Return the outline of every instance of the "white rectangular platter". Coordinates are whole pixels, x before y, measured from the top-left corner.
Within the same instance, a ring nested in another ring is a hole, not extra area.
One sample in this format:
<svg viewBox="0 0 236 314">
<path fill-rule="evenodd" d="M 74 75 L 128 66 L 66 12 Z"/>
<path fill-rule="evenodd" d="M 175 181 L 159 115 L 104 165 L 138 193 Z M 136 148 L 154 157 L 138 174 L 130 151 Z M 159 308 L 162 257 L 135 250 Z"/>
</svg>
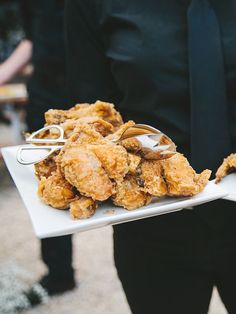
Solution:
<svg viewBox="0 0 236 314">
<path fill-rule="evenodd" d="M 232 173 L 223 178 L 221 182 L 218 185 L 223 189 L 228 192 L 228 195 L 225 197 L 223 198 L 225 199 L 236 202 L 236 173 Z"/>
<path fill-rule="evenodd" d="M 187 207 L 191 207 L 197 205 L 220 198 L 224 197 L 228 194 L 221 187 L 210 182 L 202 193 L 190 198 L 169 198 L 155 199 L 151 204 L 133 211 L 128 211 L 122 208 L 115 206 L 108 202 L 99 206 L 94 216 L 88 219 L 82 220 L 72 220 L 68 211 L 54 209 L 42 203 L 37 195 L 37 180 L 34 174 L 33 166 L 24 166 L 18 163 L 16 159 L 16 154 L 18 146 L 2 148 L 2 152 L 5 162 L 23 200 L 30 216 L 36 236 L 40 238 L 52 237 L 80 232 L 109 225 L 117 224 L 169 213 L 177 211 Z"/>
</svg>

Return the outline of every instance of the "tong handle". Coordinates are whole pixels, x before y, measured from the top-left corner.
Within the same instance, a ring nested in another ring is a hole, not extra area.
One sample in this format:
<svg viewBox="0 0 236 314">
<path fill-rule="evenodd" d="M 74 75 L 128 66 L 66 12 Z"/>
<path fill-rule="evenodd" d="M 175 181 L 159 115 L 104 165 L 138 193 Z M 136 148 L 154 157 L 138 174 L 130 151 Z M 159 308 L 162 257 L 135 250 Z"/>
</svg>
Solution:
<svg viewBox="0 0 236 314">
<path fill-rule="evenodd" d="M 24 145 L 26 146 L 22 146 L 18 149 L 16 157 L 18 162 L 23 165 L 31 165 L 39 162 L 42 161 L 48 157 L 57 150 L 61 149 L 64 146 L 59 145 L 55 146 L 36 146 Z M 36 160 L 24 160 L 22 156 L 22 154 L 24 151 L 33 150 L 44 150 L 42 149 L 49 150 L 49 152 L 45 155 L 35 161 Z"/>
<path fill-rule="evenodd" d="M 26 143 L 53 143 L 51 144 L 58 143 L 65 143 L 66 141 L 64 138 L 64 130 L 61 126 L 57 125 L 49 125 L 40 129 L 35 132 L 34 132 L 26 139 Z M 41 132 L 46 131 L 52 129 L 52 128 L 57 129 L 59 132 L 59 137 L 55 139 L 42 139 L 34 138 Z"/>
</svg>

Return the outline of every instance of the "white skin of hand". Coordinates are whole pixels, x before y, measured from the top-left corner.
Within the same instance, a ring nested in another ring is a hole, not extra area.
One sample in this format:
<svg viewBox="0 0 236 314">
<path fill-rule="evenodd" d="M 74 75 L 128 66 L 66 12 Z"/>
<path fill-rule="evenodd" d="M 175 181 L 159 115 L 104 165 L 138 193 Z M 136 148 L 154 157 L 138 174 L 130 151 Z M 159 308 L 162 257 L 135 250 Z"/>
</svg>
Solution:
<svg viewBox="0 0 236 314">
<path fill-rule="evenodd" d="M 30 60 L 32 56 L 32 42 L 26 39 L 21 41 L 21 42 L 16 48 L 6 61 L 5 61 L 1 64 L 0 65 L 0 85 L 2 85 L 7 83 L 17 75 L 22 69 Z"/>
</svg>

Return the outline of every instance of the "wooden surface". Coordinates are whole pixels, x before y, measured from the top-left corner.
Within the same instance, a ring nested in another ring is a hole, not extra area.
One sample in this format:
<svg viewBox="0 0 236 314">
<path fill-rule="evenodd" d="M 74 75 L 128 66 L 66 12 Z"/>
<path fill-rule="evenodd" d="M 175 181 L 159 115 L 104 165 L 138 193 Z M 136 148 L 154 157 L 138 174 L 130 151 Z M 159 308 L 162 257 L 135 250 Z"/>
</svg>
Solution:
<svg viewBox="0 0 236 314">
<path fill-rule="evenodd" d="M 11 103 L 12 104 L 18 105 L 22 105 L 26 104 L 28 100 L 28 96 L 27 92 L 26 85 L 22 83 L 18 83 L 20 84 L 8 84 L 0 86 L 0 104 L 4 104 L 3 105 Z"/>
</svg>

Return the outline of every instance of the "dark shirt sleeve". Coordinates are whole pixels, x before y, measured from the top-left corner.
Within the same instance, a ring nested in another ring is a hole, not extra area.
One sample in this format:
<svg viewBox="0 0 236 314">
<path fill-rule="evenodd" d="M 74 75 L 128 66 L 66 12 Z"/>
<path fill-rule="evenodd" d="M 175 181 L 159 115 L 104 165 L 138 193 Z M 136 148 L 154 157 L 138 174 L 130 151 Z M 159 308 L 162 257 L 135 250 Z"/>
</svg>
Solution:
<svg viewBox="0 0 236 314">
<path fill-rule="evenodd" d="M 110 71 L 110 67 L 107 59 L 106 59 L 98 25 L 95 9 L 95 5 L 96 1 L 91 2 L 87 0 L 68 0 L 66 3 L 66 39 L 67 69 L 68 87 L 71 100 L 73 104 L 77 102 L 93 102 L 97 100 L 102 100 L 117 103 L 119 98 L 119 94 Z"/>
<path fill-rule="evenodd" d="M 21 12 L 23 29 L 25 34 L 25 38 L 32 41 L 33 40 L 32 35 L 32 31 L 33 27 L 32 22 L 33 24 L 33 18 L 32 5 L 30 5 L 31 0 L 22 0 L 21 3 Z"/>
</svg>

